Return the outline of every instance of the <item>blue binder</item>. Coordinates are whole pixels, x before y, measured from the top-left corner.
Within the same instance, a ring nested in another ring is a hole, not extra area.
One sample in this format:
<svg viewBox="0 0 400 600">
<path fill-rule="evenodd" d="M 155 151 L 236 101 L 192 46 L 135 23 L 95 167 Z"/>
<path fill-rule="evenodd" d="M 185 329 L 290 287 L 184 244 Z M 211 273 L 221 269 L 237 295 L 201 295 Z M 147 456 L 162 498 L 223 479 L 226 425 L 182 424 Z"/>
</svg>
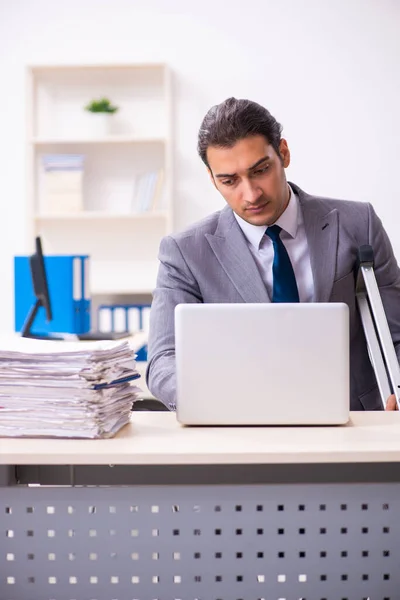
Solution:
<svg viewBox="0 0 400 600">
<path fill-rule="evenodd" d="M 80 311 L 81 325 L 82 329 L 81 333 L 85 333 L 91 330 L 91 304 L 89 282 L 89 256 L 83 255 L 79 256 L 74 256 L 74 277 L 75 281 L 74 286 L 74 291 L 76 294 L 76 301 L 80 302 Z"/>
<path fill-rule="evenodd" d="M 89 265 L 89 257 L 85 255 L 56 255 L 54 256 L 45 256 L 44 260 L 48 284 L 53 319 L 49 324 L 46 321 L 44 308 L 40 308 L 32 328 L 32 334 L 42 335 L 50 333 L 87 333 L 90 329 L 90 314 L 91 304 L 88 285 Z M 14 260 L 15 325 L 15 331 L 21 331 L 22 327 L 30 308 L 35 300 L 32 283 L 28 256 L 16 256 Z"/>
</svg>

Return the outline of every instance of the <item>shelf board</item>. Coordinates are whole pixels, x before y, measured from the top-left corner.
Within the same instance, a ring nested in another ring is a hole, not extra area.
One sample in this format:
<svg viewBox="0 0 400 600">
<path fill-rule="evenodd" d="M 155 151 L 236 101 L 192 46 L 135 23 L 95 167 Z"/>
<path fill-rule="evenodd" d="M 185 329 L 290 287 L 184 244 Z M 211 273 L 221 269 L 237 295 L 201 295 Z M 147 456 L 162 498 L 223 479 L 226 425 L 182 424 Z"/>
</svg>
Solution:
<svg viewBox="0 0 400 600">
<path fill-rule="evenodd" d="M 162 137 L 141 137 L 118 135 L 103 137 L 95 138 L 75 138 L 71 139 L 65 138 L 32 138 L 31 143 L 35 146 L 58 145 L 79 145 L 83 144 L 85 145 L 92 144 L 90 145 L 107 144 L 125 144 L 148 143 L 165 143 L 166 139 Z"/>
<path fill-rule="evenodd" d="M 166 63 L 150 63 L 120 63 L 112 64 L 108 63 L 100 64 L 46 64 L 41 65 L 39 64 L 35 65 L 33 64 L 28 66 L 28 70 L 32 72 L 36 75 L 42 73 L 57 72 L 64 73 L 70 71 L 74 71 L 83 72 L 87 71 L 120 70 L 161 70 L 166 68 Z"/>
<path fill-rule="evenodd" d="M 73 220 L 75 221 L 80 220 L 119 220 L 117 219 L 126 220 L 142 220 L 167 219 L 167 213 L 159 211 L 157 212 L 146 212 L 134 214 L 115 213 L 104 211 L 84 211 L 80 213 L 41 214 L 36 214 L 33 218 L 37 221 L 50 221 Z"/>
<path fill-rule="evenodd" d="M 121 287 L 100 287 L 92 286 L 91 291 L 91 296 L 127 296 L 150 296 L 153 294 L 155 286 L 151 288 L 143 288 Z"/>
</svg>

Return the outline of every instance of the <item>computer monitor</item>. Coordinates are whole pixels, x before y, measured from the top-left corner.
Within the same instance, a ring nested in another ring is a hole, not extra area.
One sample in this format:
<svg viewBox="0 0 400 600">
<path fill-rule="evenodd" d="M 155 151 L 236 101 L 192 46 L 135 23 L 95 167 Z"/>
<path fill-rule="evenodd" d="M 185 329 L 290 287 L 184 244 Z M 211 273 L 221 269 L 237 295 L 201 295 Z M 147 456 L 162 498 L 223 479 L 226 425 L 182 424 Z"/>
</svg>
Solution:
<svg viewBox="0 0 400 600">
<path fill-rule="evenodd" d="M 46 318 L 48 322 L 52 320 L 52 313 L 45 266 L 40 236 L 35 238 L 35 253 L 31 255 L 29 260 L 30 264 L 30 268 L 33 287 L 36 298 L 36 302 L 31 308 L 27 316 L 22 329 L 21 334 L 24 337 L 39 337 L 30 332 L 40 306 L 44 308 L 46 313 Z"/>
<path fill-rule="evenodd" d="M 35 237 L 35 244 L 36 250 L 29 260 L 33 288 L 36 298 L 36 302 L 31 308 L 26 318 L 21 331 L 21 336 L 31 338 L 54 340 L 64 340 L 66 335 L 62 332 L 54 334 L 48 334 L 40 335 L 32 333 L 31 329 L 40 307 L 45 309 L 47 323 L 52 320 L 52 312 L 48 285 L 48 281 L 46 272 L 40 237 Z M 96 341 L 107 340 L 117 340 L 126 337 L 128 333 L 114 332 L 106 333 L 95 331 L 93 332 L 79 333 L 75 334 L 78 340 Z"/>
</svg>

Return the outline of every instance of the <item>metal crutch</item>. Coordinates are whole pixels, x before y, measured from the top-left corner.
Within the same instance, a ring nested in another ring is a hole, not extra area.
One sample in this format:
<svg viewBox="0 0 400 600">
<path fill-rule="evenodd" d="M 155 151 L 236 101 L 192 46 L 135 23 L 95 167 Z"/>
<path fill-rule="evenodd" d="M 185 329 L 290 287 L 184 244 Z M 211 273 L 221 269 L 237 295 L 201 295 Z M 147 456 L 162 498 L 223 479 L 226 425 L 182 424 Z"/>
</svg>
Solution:
<svg viewBox="0 0 400 600">
<path fill-rule="evenodd" d="M 392 340 L 387 320 L 375 276 L 374 271 L 374 255 L 372 247 L 368 245 L 359 246 L 358 252 L 356 282 L 356 296 L 369 354 L 376 378 L 383 406 L 385 408 L 388 397 L 394 393 L 397 404 L 400 411 L 400 368 Z"/>
</svg>

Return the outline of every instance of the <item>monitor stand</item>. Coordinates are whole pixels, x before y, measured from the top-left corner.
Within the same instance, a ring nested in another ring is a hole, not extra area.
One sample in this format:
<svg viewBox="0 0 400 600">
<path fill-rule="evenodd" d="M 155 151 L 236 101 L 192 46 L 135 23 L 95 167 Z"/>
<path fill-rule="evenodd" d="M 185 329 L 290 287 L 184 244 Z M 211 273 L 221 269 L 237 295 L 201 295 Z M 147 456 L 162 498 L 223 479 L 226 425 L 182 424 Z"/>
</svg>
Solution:
<svg viewBox="0 0 400 600">
<path fill-rule="evenodd" d="M 21 331 L 21 336 L 23 337 L 39 339 L 47 339 L 43 336 L 38 336 L 30 331 L 39 309 L 43 304 L 40 298 L 37 298 L 36 302 L 31 308 L 26 318 Z"/>
</svg>

